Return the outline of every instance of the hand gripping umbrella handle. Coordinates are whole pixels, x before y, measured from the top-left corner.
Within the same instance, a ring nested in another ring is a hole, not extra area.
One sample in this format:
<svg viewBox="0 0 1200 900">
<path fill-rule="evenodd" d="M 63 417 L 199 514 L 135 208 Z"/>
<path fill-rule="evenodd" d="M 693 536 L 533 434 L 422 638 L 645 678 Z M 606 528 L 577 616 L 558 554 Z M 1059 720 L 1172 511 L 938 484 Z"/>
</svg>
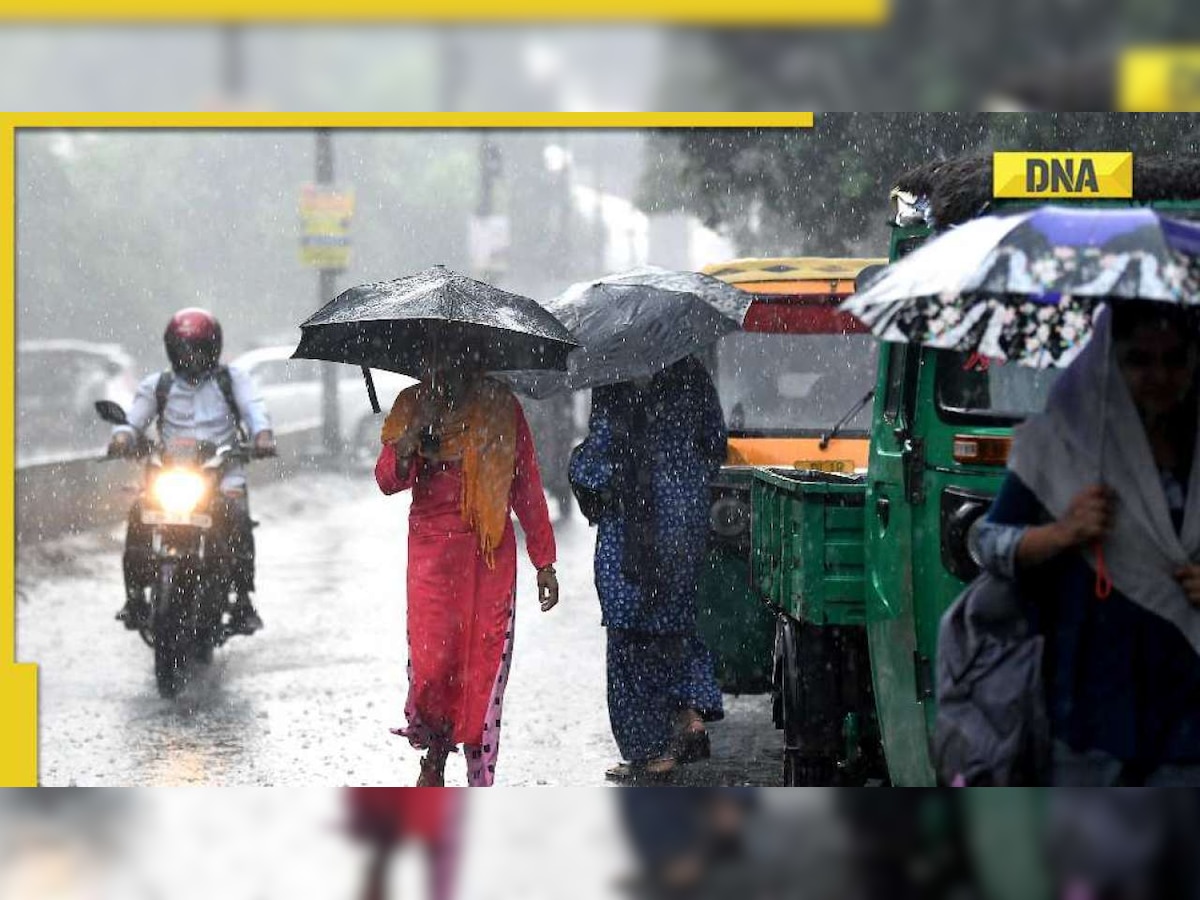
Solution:
<svg viewBox="0 0 1200 900">
<path fill-rule="evenodd" d="M 1095 596 L 1100 600 L 1107 600 L 1113 591 L 1113 583 L 1107 565 L 1104 550 L 1103 541 L 1097 540 L 1093 545 L 1096 572 L 1095 585 Z"/>
</svg>

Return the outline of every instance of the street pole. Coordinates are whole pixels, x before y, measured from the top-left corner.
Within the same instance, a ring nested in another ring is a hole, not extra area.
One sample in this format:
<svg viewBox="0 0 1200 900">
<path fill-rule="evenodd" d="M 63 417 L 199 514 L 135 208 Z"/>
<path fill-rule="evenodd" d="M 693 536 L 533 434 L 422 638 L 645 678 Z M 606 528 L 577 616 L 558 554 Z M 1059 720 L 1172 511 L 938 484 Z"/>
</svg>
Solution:
<svg viewBox="0 0 1200 900">
<path fill-rule="evenodd" d="M 596 204 L 596 213 L 593 237 L 596 271 L 601 272 L 606 271 L 607 255 L 607 225 L 604 217 L 605 165 L 605 152 L 607 148 L 598 136 L 593 135 L 591 143 L 594 159 L 593 173 Z"/>
<path fill-rule="evenodd" d="M 221 77 L 222 89 L 226 102 L 231 105 L 237 105 L 242 101 L 245 88 L 244 34 L 241 26 L 237 24 L 227 24 L 222 28 Z"/>
<path fill-rule="evenodd" d="M 574 162 L 571 152 L 572 146 L 567 132 L 558 132 L 558 142 L 563 151 L 563 166 L 559 174 L 558 196 L 559 208 L 557 215 L 558 234 L 557 239 L 557 256 L 562 267 L 561 274 L 568 275 L 574 267 L 571 256 L 574 201 L 572 189 Z"/>
<path fill-rule="evenodd" d="M 500 167 L 500 148 L 485 131 L 480 138 L 478 163 L 479 167 L 479 200 L 476 210 L 477 219 L 481 222 L 486 222 L 495 212 L 495 189 Z M 479 279 L 490 282 L 500 274 L 491 270 L 490 266 L 484 265 L 478 273 Z"/>
<path fill-rule="evenodd" d="M 339 373 L 337 364 L 327 363 L 322 366 L 322 441 L 326 456 L 332 459 L 338 457 L 342 453 L 338 389 Z M 331 131 L 327 129 L 318 129 L 315 134 L 315 180 L 318 185 L 331 186 L 334 179 L 334 166 Z M 318 309 L 333 298 L 336 292 L 338 269 L 321 268 L 318 272 Z"/>
<path fill-rule="evenodd" d="M 436 102 L 438 111 L 455 111 L 459 109 L 459 102 L 464 81 L 464 68 L 466 64 L 466 56 L 458 26 L 451 24 L 441 26 L 438 45 L 438 69 L 439 73 Z"/>
<path fill-rule="evenodd" d="M 481 136 L 479 152 L 480 195 L 477 210 L 478 215 L 482 217 L 489 216 L 494 212 L 495 147 L 486 133 Z"/>
</svg>

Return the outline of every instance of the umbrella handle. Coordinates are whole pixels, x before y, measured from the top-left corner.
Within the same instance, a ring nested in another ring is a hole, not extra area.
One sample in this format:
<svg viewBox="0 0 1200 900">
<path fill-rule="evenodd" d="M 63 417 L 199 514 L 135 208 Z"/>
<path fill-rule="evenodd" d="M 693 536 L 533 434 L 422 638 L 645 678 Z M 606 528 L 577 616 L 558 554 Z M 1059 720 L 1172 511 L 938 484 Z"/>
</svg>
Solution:
<svg viewBox="0 0 1200 900">
<path fill-rule="evenodd" d="M 1113 589 L 1113 583 L 1108 569 L 1104 552 L 1103 542 L 1098 540 L 1093 545 L 1096 566 L 1095 595 L 1099 600 L 1107 600 L 1111 594 Z"/>
<path fill-rule="evenodd" d="M 374 414 L 381 414 L 381 409 L 371 371 L 369 367 L 363 366 L 362 371 L 368 393 L 369 401 Z"/>
</svg>

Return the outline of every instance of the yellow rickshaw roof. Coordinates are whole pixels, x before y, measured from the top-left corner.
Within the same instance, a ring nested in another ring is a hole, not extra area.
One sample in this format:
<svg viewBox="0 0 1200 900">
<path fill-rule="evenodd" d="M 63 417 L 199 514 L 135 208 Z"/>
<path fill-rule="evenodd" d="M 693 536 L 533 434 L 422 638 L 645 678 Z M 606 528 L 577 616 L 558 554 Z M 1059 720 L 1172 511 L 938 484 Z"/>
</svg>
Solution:
<svg viewBox="0 0 1200 900">
<path fill-rule="evenodd" d="M 700 270 L 704 273 L 731 284 L 779 281 L 818 281 L 853 280 L 867 266 L 887 263 L 886 258 L 865 258 L 781 257 L 777 258 L 744 258 L 708 265 Z"/>
</svg>

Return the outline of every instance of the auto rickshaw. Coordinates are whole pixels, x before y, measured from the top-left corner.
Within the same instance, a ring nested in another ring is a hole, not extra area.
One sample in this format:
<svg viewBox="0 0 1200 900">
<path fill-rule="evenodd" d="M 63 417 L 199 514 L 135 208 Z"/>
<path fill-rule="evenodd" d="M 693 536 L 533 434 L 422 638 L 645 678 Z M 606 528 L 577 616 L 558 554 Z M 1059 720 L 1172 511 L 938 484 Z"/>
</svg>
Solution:
<svg viewBox="0 0 1200 900">
<path fill-rule="evenodd" d="M 756 469 L 752 477 L 752 573 L 756 586 L 778 612 L 774 686 L 778 726 L 784 730 L 786 784 L 861 784 L 876 781 L 901 786 L 932 786 L 936 782 L 929 746 L 935 717 L 934 664 L 940 617 L 978 571 L 969 549 L 970 528 L 985 514 L 1004 477 L 1013 426 L 1043 406 L 1056 373 L 990 362 L 969 355 L 900 344 L 880 345 L 867 470 L 853 475 Z M 976 165 L 926 166 L 901 178 L 892 194 L 890 259 L 896 260 L 926 240 L 933 230 L 913 209 L 958 209 L 936 224 L 945 228 L 976 215 L 1017 211 L 1037 204 L 992 198 L 990 158 Z M 1173 181 L 1152 175 L 1161 168 L 1134 160 L 1134 200 L 1056 200 L 1093 205 L 1150 205 L 1180 216 L 1200 217 L 1200 197 L 1185 195 L 1194 178 Z M 939 191 L 956 200 L 939 203 Z"/>
<path fill-rule="evenodd" d="M 866 468 L 870 396 L 878 344 L 855 319 L 838 311 L 837 306 L 854 291 L 854 278 L 869 265 L 885 263 L 882 259 L 776 258 L 735 260 L 711 265 L 701 270 L 754 296 L 742 329 L 717 343 L 709 360 L 729 430 L 728 459 L 714 485 L 709 554 L 700 583 L 699 628 L 717 660 L 717 677 L 724 691 L 735 693 L 761 693 L 770 689 L 775 616 L 752 589 L 749 570 L 751 474 L 755 467 L 851 473 Z"/>
</svg>

